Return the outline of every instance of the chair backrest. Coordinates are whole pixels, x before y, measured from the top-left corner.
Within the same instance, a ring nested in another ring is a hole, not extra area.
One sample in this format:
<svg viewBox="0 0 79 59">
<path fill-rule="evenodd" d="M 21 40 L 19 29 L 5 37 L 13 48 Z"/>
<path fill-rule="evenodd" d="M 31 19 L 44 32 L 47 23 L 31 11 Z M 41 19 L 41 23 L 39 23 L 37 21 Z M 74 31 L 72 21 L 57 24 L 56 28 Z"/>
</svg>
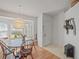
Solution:
<svg viewBox="0 0 79 59">
<path fill-rule="evenodd" d="M 33 48 L 32 50 L 33 46 L 33 40 L 26 40 L 26 44 L 22 45 L 21 48 L 20 52 L 22 57 L 24 56 L 25 57 L 29 55 L 31 55 Z"/>
<path fill-rule="evenodd" d="M 25 44 L 21 46 L 21 50 L 24 49 L 31 49 L 32 51 L 33 44 L 33 40 L 26 40 L 26 43 Z"/>
<path fill-rule="evenodd" d="M 4 53 L 2 47 L 0 45 L 0 59 L 3 59 L 3 55 Z"/>
<path fill-rule="evenodd" d="M 4 54 L 4 49 L 2 45 L 0 45 L 0 59 L 3 59 L 5 55 Z"/>
<path fill-rule="evenodd" d="M 33 46 L 33 40 L 29 39 L 31 40 L 26 40 L 26 47 L 28 48 L 32 48 Z"/>
<path fill-rule="evenodd" d="M 5 52 L 8 51 L 8 53 L 13 53 L 12 49 L 11 51 L 10 49 L 4 42 L 0 40 L 0 45 L 2 49 L 3 53 L 7 53 Z"/>
<path fill-rule="evenodd" d="M 4 45 L 0 43 L 0 52 L 1 50 L 0 56 L 1 54 L 0 58 L 3 59 L 5 58 L 6 59 L 6 56 L 11 54 L 13 52 L 8 51 L 8 49 L 6 49 Z"/>
</svg>

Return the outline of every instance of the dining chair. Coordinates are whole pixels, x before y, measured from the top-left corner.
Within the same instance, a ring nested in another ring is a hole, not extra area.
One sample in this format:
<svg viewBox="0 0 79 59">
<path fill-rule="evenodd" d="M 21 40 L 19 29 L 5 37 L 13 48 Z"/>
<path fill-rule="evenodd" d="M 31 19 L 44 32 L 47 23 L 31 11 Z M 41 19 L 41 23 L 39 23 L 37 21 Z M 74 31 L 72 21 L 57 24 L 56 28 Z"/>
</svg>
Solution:
<svg viewBox="0 0 79 59">
<path fill-rule="evenodd" d="M 20 51 L 19 53 L 20 50 L 21 49 L 16 47 L 14 50 L 13 54 L 15 57 L 15 59 L 19 59 L 20 57 Z"/>
<path fill-rule="evenodd" d="M 33 41 L 33 46 L 36 50 L 36 46 L 38 46 L 38 42 L 37 38 L 32 39 Z"/>
<path fill-rule="evenodd" d="M 4 42 L 0 40 L 0 47 L 2 51 L 2 55 L 3 53 L 2 58 L 3 59 L 7 59 L 7 56 L 13 54 L 14 52 L 14 50 L 9 48 Z"/>
<path fill-rule="evenodd" d="M 32 51 L 33 45 L 33 41 L 31 40 L 27 40 L 26 42 L 26 46 L 25 44 L 21 46 L 21 48 L 20 52 L 21 56 L 20 59 L 22 59 L 26 58 L 27 59 L 28 55 L 30 55 L 32 59 L 33 59 Z"/>
</svg>

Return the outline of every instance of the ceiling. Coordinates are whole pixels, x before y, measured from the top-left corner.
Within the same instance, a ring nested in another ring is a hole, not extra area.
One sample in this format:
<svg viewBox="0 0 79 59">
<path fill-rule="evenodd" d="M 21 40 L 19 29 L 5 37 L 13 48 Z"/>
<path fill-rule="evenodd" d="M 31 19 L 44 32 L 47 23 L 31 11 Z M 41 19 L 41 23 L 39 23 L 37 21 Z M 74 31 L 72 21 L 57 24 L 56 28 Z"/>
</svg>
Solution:
<svg viewBox="0 0 79 59">
<path fill-rule="evenodd" d="M 12 12 L 19 13 L 26 15 L 28 15 L 36 17 L 40 15 L 42 13 L 46 13 L 50 12 L 51 13 L 52 12 L 53 13 L 60 10 L 65 9 L 63 8 L 67 7 L 67 2 L 66 1 L 68 0 L 0 0 L 0 9 Z M 21 5 L 21 7 L 18 6 Z"/>
</svg>

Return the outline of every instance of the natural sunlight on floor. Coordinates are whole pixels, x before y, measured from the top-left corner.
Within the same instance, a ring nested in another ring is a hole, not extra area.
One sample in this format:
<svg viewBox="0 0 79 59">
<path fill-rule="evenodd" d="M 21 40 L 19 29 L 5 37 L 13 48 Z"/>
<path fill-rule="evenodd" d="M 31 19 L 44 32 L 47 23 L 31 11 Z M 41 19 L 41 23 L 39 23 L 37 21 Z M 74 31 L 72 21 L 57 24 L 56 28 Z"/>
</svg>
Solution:
<svg viewBox="0 0 79 59">
<path fill-rule="evenodd" d="M 54 46 L 53 44 L 48 44 L 50 45 L 45 46 L 45 50 L 46 49 L 53 53 L 62 59 L 65 59 L 64 52 L 64 51 L 63 47 Z"/>
</svg>

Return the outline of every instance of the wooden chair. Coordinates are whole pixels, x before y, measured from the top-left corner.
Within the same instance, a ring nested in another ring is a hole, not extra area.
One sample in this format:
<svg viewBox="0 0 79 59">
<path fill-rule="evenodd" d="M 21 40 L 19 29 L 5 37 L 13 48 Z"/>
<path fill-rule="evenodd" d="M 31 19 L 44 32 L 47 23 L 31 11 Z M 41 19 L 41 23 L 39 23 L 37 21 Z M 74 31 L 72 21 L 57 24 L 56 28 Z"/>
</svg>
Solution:
<svg viewBox="0 0 79 59">
<path fill-rule="evenodd" d="M 33 46 L 36 50 L 36 46 L 38 46 L 38 41 L 35 39 L 33 39 Z"/>
<path fill-rule="evenodd" d="M 8 55 L 12 54 L 13 52 L 13 50 L 8 47 L 7 46 L 4 42 L 0 40 L 0 45 L 2 52 L 3 56 L 2 54 L 2 59 L 6 59 Z"/>
<path fill-rule="evenodd" d="M 30 55 L 32 59 L 33 59 L 32 52 L 33 45 L 33 41 L 31 40 L 27 40 L 26 42 L 26 46 L 25 44 L 21 46 L 21 48 L 20 52 L 21 56 L 20 59 L 22 59 L 26 58 L 27 59 L 28 55 Z"/>
<path fill-rule="evenodd" d="M 15 57 L 15 59 L 19 59 L 20 57 L 20 51 L 19 53 L 20 49 L 16 47 L 14 50 L 13 54 Z"/>
<path fill-rule="evenodd" d="M 33 46 L 36 50 L 36 46 L 38 46 L 37 34 L 36 34 L 34 38 L 33 40 L 32 38 L 33 42 Z"/>
</svg>

